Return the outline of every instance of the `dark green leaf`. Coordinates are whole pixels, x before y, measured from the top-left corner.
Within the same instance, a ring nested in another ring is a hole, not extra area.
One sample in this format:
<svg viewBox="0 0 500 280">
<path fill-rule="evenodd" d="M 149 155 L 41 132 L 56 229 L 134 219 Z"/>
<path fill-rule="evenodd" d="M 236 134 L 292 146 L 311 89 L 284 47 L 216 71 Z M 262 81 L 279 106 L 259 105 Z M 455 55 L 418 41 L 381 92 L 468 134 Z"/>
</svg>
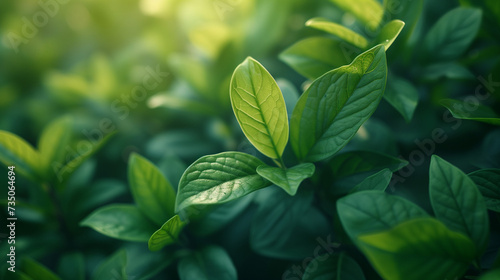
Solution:
<svg viewBox="0 0 500 280">
<path fill-rule="evenodd" d="M 120 250 L 115 253 L 111 256 L 102 262 L 93 273 L 92 280 L 100 280 L 121 279 L 127 279 L 126 270 L 127 259 L 127 255 L 125 250 Z"/>
<path fill-rule="evenodd" d="M 296 71 L 307 78 L 315 79 L 327 72 L 331 70 L 350 63 L 362 50 L 346 42 L 334 38 L 318 37 L 312 37 L 299 41 L 280 54 L 280 59 L 286 63 Z"/>
<path fill-rule="evenodd" d="M 176 202 L 176 213 L 191 205 L 214 204 L 222 203 L 230 201 L 246 195 L 256 190 L 269 186 L 270 184 L 258 175 L 256 171 L 257 167 L 264 164 L 260 160 L 250 155 L 238 152 L 225 152 L 220 154 L 205 156 L 197 160 L 186 170 L 181 179 L 179 185 Z"/>
<path fill-rule="evenodd" d="M 28 276 L 34 279 L 55 280 L 60 280 L 61 278 L 59 277 L 43 265 L 32 259 L 27 258 L 22 261 L 22 265 L 21 270 Z"/>
<path fill-rule="evenodd" d="M 399 78 L 391 74 L 388 79 L 387 88 L 384 97 L 404 118 L 406 122 L 410 122 L 413 116 L 413 114 L 418 103 L 419 95 L 417 90 L 412 83 L 405 79 Z"/>
<path fill-rule="evenodd" d="M 132 194 L 137 207 L 149 218 L 157 224 L 161 224 L 166 220 L 170 218 L 174 215 L 175 198 L 176 196 L 175 192 L 170 184 L 165 178 L 161 172 L 156 166 L 146 159 L 136 154 L 132 154 L 129 160 L 128 171 L 128 178 Z"/>
<path fill-rule="evenodd" d="M 500 279 L 500 269 L 496 268 L 498 269 L 491 270 L 480 276 L 479 280 L 495 280 Z"/>
<path fill-rule="evenodd" d="M 86 280 L 85 273 L 85 261 L 83 253 L 70 253 L 63 256 L 59 262 L 58 273 L 61 277 L 63 279 Z"/>
<path fill-rule="evenodd" d="M 451 229 L 462 233 L 470 237 L 480 252 L 487 245 L 489 232 L 489 222 L 486 205 L 481 195 L 474 182 L 465 174 L 461 170 L 435 155 L 431 158 L 429 185 L 431 203 L 436 216 L 440 220 Z"/>
<path fill-rule="evenodd" d="M 88 226 L 101 233 L 107 236 L 123 240 L 142 242 L 147 242 L 152 234 L 155 230 L 155 226 L 151 223 L 147 217 L 143 215 L 139 209 L 135 205 L 117 204 L 113 204 L 97 209 L 79 224 L 82 226 Z"/>
<path fill-rule="evenodd" d="M 446 62 L 444 63 L 438 63 L 430 65 L 426 67 L 422 70 L 422 78 L 433 81 L 441 78 L 456 79 L 473 79 L 474 75 L 465 67 L 455 62 Z"/>
<path fill-rule="evenodd" d="M 162 225 L 160 229 L 153 233 L 148 242 L 148 248 L 152 251 L 156 251 L 161 250 L 165 246 L 169 245 L 176 242 L 180 233 L 186 224 L 182 221 L 178 215 L 175 215 Z"/>
<path fill-rule="evenodd" d="M 387 155 L 379 153 L 366 151 L 351 151 L 353 152 L 348 152 L 337 155 L 330 160 L 329 165 L 329 169 L 331 176 L 338 178 L 345 177 L 358 173 L 373 171 L 379 171 L 385 168 L 387 168 L 394 172 L 407 165 L 407 161 Z"/>
<path fill-rule="evenodd" d="M 428 217 L 409 220 L 402 223 L 391 229 L 381 232 L 363 235 L 359 237 L 359 246 L 375 268 L 384 279 L 392 279 L 419 280 L 428 278 L 435 279 L 457 279 L 461 277 L 475 257 L 475 246 L 469 238 L 462 234 L 450 230 L 436 219 Z"/>
<path fill-rule="evenodd" d="M 305 271 L 302 280 L 308 280 L 312 279 L 317 280 L 364 280 L 365 278 L 362 269 L 356 261 L 343 252 L 339 254 L 318 256 L 314 260 L 310 262 Z"/>
<path fill-rule="evenodd" d="M 224 249 L 216 246 L 208 246 L 197 252 L 180 260 L 178 266 L 179 276 L 181 280 L 190 280 L 194 279 L 201 280 L 237 280 L 237 272 L 229 256 Z"/>
<path fill-rule="evenodd" d="M 434 26 L 430 29 L 425 38 L 424 44 L 427 51 L 433 57 L 439 60 L 449 60 L 457 58 L 467 49 L 476 35 L 481 23 L 482 13 L 480 9 L 458 7 L 443 15 Z"/>
<path fill-rule="evenodd" d="M 264 178 L 283 189 L 290 195 L 295 195 L 301 182 L 305 179 L 309 178 L 314 174 L 315 168 L 314 164 L 308 163 L 303 163 L 288 169 L 277 168 L 265 165 L 262 165 L 257 168 L 257 173 Z"/>
<path fill-rule="evenodd" d="M 368 46 L 368 40 L 364 37 L 348 28 L 336 23 L 327 20 L 322 18 L 314 18 L 307 21 L 305 25 L 313 28 L 324 31 L 336 36 L 341 39 L 352 45 L 357 47 L 361 49 L 366 49 Z"/>
<path fill-rule="evenodd" d="M 379 172 L 375 174 L 368 177 L 359 184 L 354 187 L 351 191 L 351 193 L 362 191 L 370 190 L 385 191 L 390 182 L 392 175 L 392 174 L 391 170 L 386 168 Z"/>
<path fill-rule="evenodd" d="M 500 169 L 483 169 L 467 174 L 474 182 L 477 186 L 479 190 L 484 198 L 487 208 L 491 210 L 496 212 L 500 212 Z"/>
<path fill-rule="evenodd" d="M 440 104 L 447 108 L 455 118 L 460 119 L 464 119 L 478 121 L 495 125 L 500 125 L 500 117 L 490 108 L 480 104 L 476 99 L 472 99 L 473 102 L 462 101 L 450 99 L 445 99 L 440 101 Z"/>
<path fill-rule="evenodd" d="M 318 161 L 328 158 L 344 147 L 356 133 L 359 128 L 374 112 L 384 92 L 387 73 L 387 68 L 384 48 L 379 45 L 358 56 L 351 64 L 331 71 L 322 76 L 312 83 L 310 87 L 303 93 L 293 112 L 291 123 L 291 142 L 293 150 L 299 159 L 309 161 Z"/>
<path fill-rule="evenodd" d="M 361 191 L 342 198 L 337 201 L 337 208 L 340 219 L 344 228 L 351 239 L 356 242 L 358 236 L 362 234 L 384 231 L 389 229 L 405 221 L 413 218 L 424 217 L 428 215 L 425 211 L 415 204 L 403 198 L 378 191 Z"/>
<path fill-rule="evenodd" d="M 285 102 L 281 91 L 273 78 L 261 64 L 252 58 L 249 57 L 235 69 L 231 81 L 230 94 L 233 111 L 246 137 L 260 152 L 269 157 L 275 159 L 280 159 L 288 140 L 289 129 L 288 124 L 288 119 Z"/>
</svg>

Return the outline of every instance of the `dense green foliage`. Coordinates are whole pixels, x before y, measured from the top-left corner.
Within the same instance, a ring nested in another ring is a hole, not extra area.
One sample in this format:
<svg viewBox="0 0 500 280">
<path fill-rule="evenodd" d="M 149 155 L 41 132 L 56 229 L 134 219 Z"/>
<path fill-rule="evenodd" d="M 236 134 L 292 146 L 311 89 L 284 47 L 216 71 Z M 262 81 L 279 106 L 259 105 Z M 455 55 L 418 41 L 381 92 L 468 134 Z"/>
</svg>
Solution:
<svg viewBox="0 0 500 280">
<path fill-rule="evenodd" d="M 17 217 L 15 230 L 0 231 L 0 279 L 182 279 L 280 279 L 289 280 L 328 279 L 497 279 L 500 274 L 500 128 L 500 7 L 496 1 L 356 0 L 349 1 L 261 0 L 235 1 L 178 0 L 104 1 L 1 1 L 0 6 L 0 125 L 0 171 L 7 186 L 0 191 L 2 221 Z"/>
</svg>

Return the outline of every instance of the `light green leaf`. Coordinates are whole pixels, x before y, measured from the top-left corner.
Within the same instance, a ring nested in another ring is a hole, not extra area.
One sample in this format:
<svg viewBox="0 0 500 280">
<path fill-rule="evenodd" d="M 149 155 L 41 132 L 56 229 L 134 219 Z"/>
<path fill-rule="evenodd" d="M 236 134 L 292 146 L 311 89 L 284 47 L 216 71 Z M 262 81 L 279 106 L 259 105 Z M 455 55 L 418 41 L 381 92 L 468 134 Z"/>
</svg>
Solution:
<svg viewBox="0 0 500 280">
<path fill-rule="evenodd" d="M 409 220 L 402 223 L 389 230 L 381 232 L 363 235 L 359 237 L 359 249 L 365 254 L 377 271 L 384 279 L 405 280 L 419 280 L 428 278 L 435 279 L 457 279 L 461 277 L 475 257 L 475 246 L 469 238 L 462 234 L 450 230 L 436 219 L 428 217 Z"/>
<path fill-rule="evenodd" d="M 194 279 L 201 280 L 237 280 L 237 274 L 236 269 L 233 264 L 230 257 L 223 248 L 215 246 L 208 246 L 197 252 L 180 260 L 178 266 L 179 276 L 181 280 L 190 280 Z"/>
<path fill-rule="evenodd" d="M 0 162 L 7 166 L 15 166 L 14 172 L 21 174 L 33 180 L 39 179 L 39 171 L 40 155 L 31 145 L 21 138 L 16 135 L 6 131 L 0 131 Z"/>
<path fill-rule="evenodd" d="M 367 151 L 351 151 L 334 156 L 329 163 L 329 175 L 338 178 L 345 177 L 359 173 L 373 171 L 379 171 L 387 168 L 394 172 L 409 164 L 407 161 L 394 157 L 380 153 Z"/>
<path fill-rule="evenodd" d="M 394 75 L 390 75 L 388 78 L 387 88 L 384 96 L 385 100 L 389 102 L 404 118 L 408 124 L 411 120 L 415 110 L 418 104 L 419 96 L 418 91 L 411 82 L 405 79 L 398 77 Z"/>
<path fill-rule="evenodd" d="M 171 218 L 174 214 L 175 199 L 176 195 L 175 192 L 170 184 L 161 172 L 156 166 L 146 159 L 137 154 L 132 154 L 129 160 L 128 173 L 128 178 L 132 194 L 135 202 L 139 210 L 157 224 L 161 225 L 165 220 Z"/>
<path fill-rule="evenodd" d="M 467 49 L 475 37 L 480 27 L 482 15 L 482 11 L 478 9 L 458 7 L 450 11 L 440 18 L 434 26 L 429 31 L 424 41 L 424 45 L 428 53 L 437 60 L 449 60 L 457 58 Z"/>
<path fill-rule="evenodd" d="M 336 0 L 329 0 L 345 11 L 353 14 L 358 20 L 364 24 L 369 28 L 373 30 L 377 29 L 381 23 L 384 11 L 381 5 L 378 1 L 374 0 L 358 0 L 354 1 Z"/>
<path fill-rule="evenodd" d="M 393 20 L 384 25 L 384 26 L 380 31 L 374 41 L 374 45 L 379 44 L 385 45 L 384 46 L 387 51 L 389 48 L 398 36 L 405 25 L 404 21 L 398 20 Z"/>
<path fill-rule="evenodd" d="M 22 262 L 21 270 L 28 276 L 34 279 L 55 280 L 60 280 L 61 278 L 59 277 L 43 265 L 34 260 L 29 258 L 25 258 Z"/>
<path fill-rule="evenodd" d="M 273 167 L 265 165 L 262 165 L 257 168 L 257 173 L 264 178 L 283 189 L 290 195 L 295 195 L 301 182 L 306 179 L 310 177 L 314 174 L 315 168 L 314 164 L 310 163 L 304 163 L 285 170 L 280 168 Z"/>
<path fill-rule="evenodd" d="M 440 220 L 451 229 L 462 233 L 470 237 L 477 247 L 480 252 L 487 246 L 489 231 L 489 222 L 486 205 L 481 195 L 474 182 L 465 174 L 461 170 L 435 155 L 431 158 L 429 185 L 431 203 L 436 216 Z"/>
<path fill-rule="evenodd" d="M 93 273 L 92 280 L 100 280 L 121 279 L 127 279 L 126 269 L 127 261 L 127 255 L 125 250 L 119 250 L 111 256 L 103 261 L 97 268 Z"/>
<path fill-rule="evenodd" d="M 191 205 L 216 204 L 227 202 L 246 195 L 256 190 L 269 186 L 271 184 L 257 174 L 256 170 L 258 166 L 265 164 L 255 157 L 244 153 L 236 152 L 225 152 L 219 154 L 204 156 L 193 163 L 185 172 L 180 180 L 179 185 L 176 202 L 176 213 Z"/>
<path fill-rule="evenodd" d="M 180 233 L 186 224 L 182 221 L 178 215 L 175 215 L 162 225 L 160 229 L 153 233 L 148 242 L 148 248 L 152 251 L 156 251 L 161 250 L 165 246 L 169 245 L 176 242 Z"/>
<path fill-rule="evenodd" d="M 275 159 L 280 159 L 288 140 L 289 129 L 288 124 L 288 119 L 285 102 L 281 91 L 273 78 L 261 64 L 252 58 L 249 57 L 235 69 L 231 80 L 230 93 L 232 107 L 236 117 L 243 131 L 247 138 L 260 152 L 269 157 Z"/>
<path fill-rule="evenodd" d="M 377 232 L 387 230 L 409 219 L 429 216 L 425 211 L 415 204 L 403 198 L 378 191 L 362 191 L 343 197 L 337 201 L 337 208 L 340 219 L 344 228 L 351 239 L 356 242 L 358 236 L 362 234 Z"/>
<path fill-rule="evenodd" d="M 500 125 L 500 117 L 490 108 L 480 104 L 477 100 L 473 99 L 477 102 L 471 102 L 449 99 L 444 99 L 440 101 L 440 104 L 447 108 L 455 118 L 460 119 L 464 119 L 478 121 L 495 125 Z"/>
<path fill-rule="evenodd" d="M 312 37 L 300 41 L 291 46 L 279 55 L 279 58 L 300 74 L 310 79 L 315 79 L 327 72 L 331 70 L 350 63 L 358 55 L 363 51 L 361 49 L 346 42 L 334 38 L 318 37 Z"/>
<path fill-rule="evenodd" d="M 354 187 L 350 192 L 351 193 L 370 190 L 385 191 L 390 182 L 391 178 L 392 178 L 392 174 L 391 170 L 386 168 L 382 170 L 375 174 L 368 177 L 359 184 Z"/>
<path fill-rule="evenodd" d="M 40 153 L 41 165 L 45 176 L 49 179 L 56 175 L 52 171 L 52 167 L 53 163 L 58 164 L 62 164 L 66 163 L 65 158 L 65 152 L 67 151 L 67 147 L 70 145 L 72 125 L 72 119 L 68 117 L 62 117 L 49 124 L 44 130 L 39 141 L 38 148 Z"/>
<path fill-rule="evenodd" d="M 291 122 L 291 142 L 293 150 L 300 160 L 311 161 L 320 161 L 333 155 L 345 146 L 356 133 L 359 128 L 374 112 L 384 93 L 387 74 L 387 68 L 384 48 L 379 45 L 358 56 L 351 64 L 328 72 L 313 82 L 309 88 L 302 94 L 293 112 Z"/>
<path fill-rule="evenodd" d="M 312 279 L 317 280 L 364 280 L 365 278 L 362 269 L 356 261 L 343 252 L 338 254 L 318 256 L 312 261 L 308 265 L 301 280 L 308 280 Z"/>
<path fill-rule="evenodd" d="M 147 217 L 143 215 L 139 209 L 135 205 L 117 204 L 112 204 L 98 209 L 93 212 L 79 224 L 82 226 L 89 226 L 100 233 L 113 238 L 129 241 L 147 242 L 152 234 L 155 230 L 155 226 L 151 223 Z"/>
<path fill-rule="evenodd" d="M 322 18 L 314 18 L 307 21 L 305 25 L 313 28 L 324 31 L 336 36 L 341 39 L 352 45 L 357 47 L 361 49 L 366 49 L 368 46 L 368 40 L 363 36 L 353 31 L 352 30 L 341 25 L 327 20 Z"/>
<path fill-rule="evenodd" d="M 422 78 L 433 81 L 441 78 L 456 79 L 474 79 L 474 75 L 465 67 L 455 62 L 445 62 L 443 63 L 438 63 L 430 65 L 426 67 L 422 70 Z"/>
<path fill-rule="evenodd" d="M 487 208 L 491 210 L 496 212 L 500 212 L 500 169 L 483 169 L 467 174 L 474 182 L 477 186 L 479 190 L 484 198 Z"/>
</svg>

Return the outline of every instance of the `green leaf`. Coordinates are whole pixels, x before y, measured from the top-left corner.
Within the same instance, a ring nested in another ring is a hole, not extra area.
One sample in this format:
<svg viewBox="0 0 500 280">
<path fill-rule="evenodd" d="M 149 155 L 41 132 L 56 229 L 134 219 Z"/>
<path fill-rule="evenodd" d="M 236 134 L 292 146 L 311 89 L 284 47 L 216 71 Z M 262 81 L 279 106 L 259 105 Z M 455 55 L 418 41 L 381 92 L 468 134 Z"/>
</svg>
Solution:
<svg viewBox="0 0 500 280">
<path fill-rule="evenodd" d="M 15 171 L 33 180 L 39 179 L 39 171 L 40 155 L 31 145 L 21 138 L 16 135 L 6 131 L 0 131 L 0 162 L 7 166 L 15 166 Z"/>
<path fill-rule="evenodd" d="M 444 99 L 440 101 L 440 104 L 447 108 L 455 118 L 460 119 L 464 119 L 477 121 L 495 125 L 500 125 L 500 117 L 490 108 L 480 104 L 476 99 L 472 99 L 476 102 L 471 102 L 449 99 Z"/>
<path fill-rule="evenodd" d="M 68 117 L 62 117 L 49 124 L 44 130 L 40 138 L 38 146 L 41 162 L 41 167 L 47 178 L 51 179 L 55 174 L 52 173 L 52 167 L 53 163 L 58 164 L 66 164 L 65 157 L 66 148 L 70 145 L 72 125 L 72 119 Z"/>
<path fill-rule="evenodd" d="M 496 268 L 498 269 L 491 270 L 480 276 L 479 280 L 495 280 L 500 279 L 500 269 Z"/>
<path fill-rule="evenodd" d="M 318 280 L 342 280 L 346 279 L 353 280 L 365 280 L 365 277 L 362 269 L 356 261 L 343 252 L 342 253 L 331 255 L 316 256 L 314 260 L 310 262 L 305 271 L 302 280 L 307 280 L 311 279 Z"/>
<path fill-rule="evenodd" d="M 161 224 L 166 220 L 170 218 L 174 215 L 175 198 L 176 196 L 175 192 L 170 184 L 161 172 L 156 166 L 146 159 L 137 154 L 132 154 L 129 160 L 128 175 L 128 179 L 134 200 L 139 210 L 157 224 Z"/>
<path fill-rule="evenodd" d="M 376 152 L 364 151 L 351 151 L 334 156 L 330 161 L 328 171 L 330 176 L 338 178 L 346 177 L 352 175 L 359 173 L 373 171 L 378 171 L 387 168 L 394 172 L 409 164 L 407 161 L 394 157 Z"/>
<path fill-rule="evenodd" d="M 264 178 L 283 189 L 290 195 L 295 195 L 302 181 L 310 177 L 314 174 L 315 168 L 314 164 L 308 163 L 304 163 L 285 170 L 281 168 L 278 168 L 265 165 L 262 165 L 257 168 L 257 173 Z"/>
<path fill-rule="evenodd" d="M 85 261 L 83 253 L 68 253 L 63 256 L 59 262 L 58 269 L 58 274 L 62 277 L 60 278 L 64 279 L 85 280 Z"/>
<path fill-rule="evenodd" d="M 389 48 L 398 36 L 405 25 L 404 21 L 398 20 L 393 20 L 384 25 L 384 26 L 378 34 L 375 40 L 374 41 L 374 45 L 380 44 L 384 45 L 385 49 L 386 50 L 390 49 Z"/>
<path fill-rule="evenodd" d="M 491 210 L 496 212 L 500 212 L 500 169 L 483 169 L 467 174 L 474 182 L 477 186 L 479 190 L 484 198 L 487 208 Z"/>
<path fill-rule="evenodd" d="M 397 19 L 401 20 L 405 23 L 405 27 L 399 35 L 400 41 L 405 43 L 413 33 L 413 32 L 418 21 L 422 14 L 423 0 L 384 0 L 383 3 L 385 13 L 383 18 L 389 20 L 393 19 Z M 402 46 L 403 44 L 399 45 Z"/>
<path fill-rule="evenodd" d="M 389 230 L 381 232 L 363 235 L 359 237 L 359 246 L 361 250 L 367 257 L 380 275 L 385 279 L 403 280 L 419 280 L 428 278 L 437 279 L 457 279 L 461 277 L 475 257 L 475 246 L 469 238 L 462 234 L 450 230 L 436 219 L 428 217 L 409 220 L 402 223 Z"/>
<path fill-rule="evenodd" d="M 100 264 L 94 272 L 93 277 L 92 275 L 92 280 L 99 280 L 120 279 L 127 279 L 126 269 L 127 261 L 127 255 L 125 250 L 119 250 Z"/>
<path fill-rule="evenodd" d="M 434 58 L 438 60 L 451 60 L 459 57 L 469 46 L 475 37 L 480 27 L 482 15 L 482 11 L 478 9 L 458 7 L 450 11 L 440 18 L 434 26 L 430 29 L 425 38 L 424 45 L 428 53 Z"/>
<path fill-rule="evenodd" d="M 184 173 L 179 183 L 179 187 L 176 202 L 176 213 L 191 205 L 216 204 L 227 202 L 246 195 L 256 190 L 269 186 L 271 184 L 259 176 L 256 171 L 257 167 L 264 164 L 264 163 L 255 157 L 244 153 L 236 152 L 225 152 L 219 154 L 204 156 L 193 163 Z"/>
<path fill-rule="evenodd" d="M 260 152 L 269 157 L 275 159 L 280 159 L 288 140 L 289 129 L 288 124 L 288 119 L 285 102 L 282 93 L 274 79 L 261 64 L 252 58 L 248 57 L 245 61 L 236 68 L 231 79 L 230 94 L 233 111 L 246 137 Z"/>
<path fill-rule="evenodd" d="M 30 277 L 34 279 L 55 280 L 60 280 L 61 278 L 59 277 L 47 268 L 41 264 L 34 260 L 29 258 L 25 258 L 22 262 L 21 270 L 29 277 Z"/>
<path fill-rule="evenodd" d="M 112 204 L 98 209 L 93 212 L 79 224 L 82 226 L 89 226 L 100 233 L 110 237 L 128 241 L 147 242 L 152 234 L 155 230 L 155 226 L 151 223 L 147 217 L 143 215 L 139 209 L 135 205 L 117 204 Z"/>
<path fill-rule="evenodd" d="M 333 155 L 345 146 L 356 133 L 359 128 L 373 113 L 381 99 L 384 92 L 387 73 L 387 68 L 384 48 L 379 45 L 358 56 L 351 64 L 328 72 L 313 82 L 309 88 L 302 94 L 293 112 L 291 122 L 291 142 L 293 150 L 300 160 L 311 161 L 320 161 Z"/>
<path fill-rule="evenodd" d="M 333 0 L 329 0 L 345 11 L 352 13 L 355 17 L 369 28 L 373 30 L 377 29 L 381 23 L 384 11 L 381 5 L 378 1 L 374 0 L 359 0 L 355 1 Z"/>
<path fill-rule="evenodd" d="M 356 242 L 358 236 L 362 234 L 377 232 L 387 230 L 405 221 L 413 218 L 424 217 L 428 215 L 425 211 L 415 204 L 403 198 L 378 191 L 362 191 L 343 197 L 337 201 L 337 208 L 340 219 L 344 228 L 351 239 Z"/>
<path fill-rule="evenodd" d="M 341 39 L 352 45 L 357 47 L 361 49 L 366 49 L 368 46 L 368 40 L 364 37 L 348 28 L 336 23 L 327 20 L 322 18 L 314 18 L 307 21 L 305 25 L 313 28 L 324 31 L 336 36 Z"/>
<path fill-rule="evenodd" d="M 180 233 L 186 224 L 182 221 L 178 215 L 175 215 L 162 225 L 160 229 L 153 233 L 148 242 L 148 248 L 152 251 L 156 251 L 161 250 L 165 246 L 169 245 L 176 242 Z"/>
<path fill-rule="evenodd" d="M 315 79 L 327 72 L 331 70 L 350 63 L 362 50 L 346 42 L 334 38 L 318 37 L 312 37 L 299 41 L 284 51 L 279 56 L 279 58 L 300 74 L 310 79 Z"/>
<path fill-rule="evenodd" d="M 487 244 L 489 232 L 489 222 L 486 205 L 481 195 L 474 182 L 465 174 L 461 170 L 435 155 L 431 158 L 429 185 L 431 203 L 436 216 L 440 220 L 451 229 L 462 233 L 470 237 L 477 246 L 479 251 L 483 250 Z"/>
<path fill-rule="evenodd" d="M 384 96 L 385 100 L 389 102 L 404 118 L 408 124 L 411 120 L 415 110 L 418 104 L 419 96 L 418 91 L 411 82 L 405 79 L 398 77 L 394 75 L 390 75 L 388 78 L 387 88 Z"/>
<path fill-rule="evenodd" d="M 391 170 L 386 168 L 382 170 L 375 174 L 368 177 L 359 184 L 354 187 L 350 192 L 351 193 L 370 190 L 385 191 L 390 182 L 391 178 L 392 178 L 392 174 Z"/>
<path fill-rule="evenodd" d="M 426 67 L 422 70 L 422 78 L 433 81 L 437 80 L 441 78 L 456 79 L 474 79 L 474 75 L 465 67 L 455 62 L 446 62 L 442 63 L 438 63 L 430 65 Z"/>
<path fill-rule="evenodd" d="M 201 280 L 237 280 L 237 272 L 229 256 L 224 249 L 216 246 L 208 246 L 197 252 L 180 260 L 178 266 L 179 276 L 181 280 L 190 280 L 194 279 Z"/>
<path fill-rule="evenodd" d="M 127 278 L 123 279 L 136 280 L 144 280 L 155 279 L 157 274 L 172 264 L 179 256 L 172 251 L 165 252 L 163 251 L 152 252 L 142 243 L 128 243 L 126 249 L 127 258 L 134 261 L 127 262 L 126 269 Z"/>
</svg>

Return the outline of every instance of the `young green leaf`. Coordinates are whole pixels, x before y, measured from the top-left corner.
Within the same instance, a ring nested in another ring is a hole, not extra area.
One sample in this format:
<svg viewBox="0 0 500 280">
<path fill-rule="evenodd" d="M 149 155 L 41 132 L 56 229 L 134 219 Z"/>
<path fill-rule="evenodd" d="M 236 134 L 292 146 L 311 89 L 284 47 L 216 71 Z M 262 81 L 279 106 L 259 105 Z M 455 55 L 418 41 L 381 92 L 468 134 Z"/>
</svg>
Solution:
<svg viewBox="0 0 500 280">
<path fill-rule="evenodd" d="M 307 21 L 305 25 L 313 28 L 324 31 L 336 36 L 341 39 L 352 45 L 357 47 L 361 49 L 366 49 L 368 46 L 368 40 L 363 36 L 353 31 L 352 30 L 341 25 L 327 20 L 322 18 L 314 18 Z"/>
<path fill-rule="evenodd" d="M 459 57 L 468 47 L 477 34 L 481 23 L 482 11 L 478 9 L 459 7 L 450 11 L 440 18 L 436 24 L 430 29 L 424 41 L 424 45 L 428 53 L 438 60 L 451 60 Z"/>
<path fill-rule="evenodd" d="M 356 242 L 359 235 L 369 233 L 387 230 L 409 219 L 429 216 L 425 211 L 415 204 L 403 198 L 378 191 L 362 191 L 343 197 L 337 201 L 337 208 L 340 219 L 344 228 L 351 239 Z"/>
<path fill-rule="evenodd" d="M 459 279 L 474 259 L 476 251 L 474 243 L 465 235 L 450 230 L 436 219 L 428 217 L 408 220 L 388 230 L 380 232 L 363 235 L 359 237 L 359 249 L 365 254 L 377 271 L 384 279 L 419 280 L 428 278 L 437 279 Z"/>
<path fill-rule="evenodd" d="M 480 104 L 476 101 L 477 102 L 472 102 L 462 101 L 450 99 L 444 99 L 440 101 L 440 104 L 447 108 L 456 119 L 462 119 L 478 121 L 495 125 L 500 125 L 500 117 L 490 108 Z"/>
<path fill-rule="evenodd" d="M 39 170 L 39 162 L 40 155 L 31 145 L 21 138 L 16 135 L 6 131 L 0 131 L 0 162 L 7 166 L 15 166 L 15 171 L 33 180 L 35 180 L 40 177 Z"/>
<path fill-rule="evenodd" d="M 484 198 L 487 208 L 491 210 L 496 212 L 500 212 L 500 169 L 483 169 L 467 174 L 474 182 L 477 186 L 479 190 Z"/>
<path fill-rule="evenodd" d="M 232 107 L 236 117 L 246 137 L 260 152 L 269 157 L 275 159 L 280 159 L 288 140 L 289 129 L 288 124 L 288 119 L 285 102 L 281 91 L 273 78 L 261 64 L 252 58 L 249 57 L 235 69 L 231 80 L 230 93 Z"/>
<path fill-rule="evenodd" d="M 22 271 L 29 277 L 34 278 L 32 279 L 60 280 L 61 278 L 59 277 L 43 265 L 32 259 L 27 258 L 22 261 L 21 270 Z"/>
<path fill-rule="evenodd" d="M 236 152 L 225 152 L 219 154 L 204 156 L 193 163 L 185 172 L 180 180 L 179 185 L 176 202 L 176 213 L 191 205 L 210 204 L 216 204 L 230 201 L 246 195 L 256 190 L 269 186 L 271 184 L 257 174 L 256 170 L 258 166 L 265 164 L 255 157 L 244 153 Z"/>
<path fill-rule="evenodd" d="M 373 171 L 377 172 L 387 168 L 391 171 L 394 172 L 409 164 L 407 161 L 394 157 L 380 153 L 367 151 L 352 151 L 350 152 L 342 153 L 333 157 L 328 164 L 329 168 L 328 171 L 331 176 L 337 178 L 346 177 L 358 173 Z"/>
<path fill-rule="evenodd" d="M 157 251 L 162 249 L 163 247 L 176 242 L 180 233 L 186 224 L 182 221 L 178 215 L 175 215 L 162 225 L 160 229 L 153 233 L 148 242 L 148 246 L 149 250 L 153 251 Z"/>
<path fill-rule="evenodd" d="M 176 195 L 172 187 L 158 168 L 148 160 L 136 154 L 132 154 L 129 160 L 128 173 L 128 179 L 134 200 L 139 210 L 157 224 L 161 224 L 167 219 L 171 218 L 174 214 L 175 199 Z"/>
<path fill-rule="evenodd" d="M 283 189 L 290 195 L 295 195 L 301 182 L 306 179 L 310 177 L 314 174 L 315 168 L 314 164 L 308 163 L 304 163 L 285 170 L 280 168 L 273 167 L 265 165 L 262 165 L 257 168 L 257 173 L 264 178 Z"/>
<path fill-rule="evenodd" d="M 351 63 L 354 58 L 362 52 L 361 49 L 346 42 L 334 38 L 318 37 L 311 37 L 300 41 L 291 46 L 279 55 L 280 59 L 300 74 L 310 79 L 315 79 L 327 72 L 338 67 Z"/>
<path fill-rule="evenodd" d="M 390 49 L 389 48 L 398 36 L 403 28 L 405 24 L 403 21 L 399 20 L 393 20 L 384 25 L 384 26 L 380 31 L 374 41 L 376 43 L 373 45 L 380 44 L 384 45 L 385 49 L 386 50 Z"/>
<path fill-rule="evenodd" d="M 364 280 L 365 278 L 362 269 L 356 261 L 343 252 L 342 253 L 331 255 L 316 256 L 314 260 L 310 262 L 305 271 L 302 280 L 316 279 L 317 280 L 342 280 L 346 279 L 353 280 Z"/>
<path fill-rule="evenodd" d="M 351 193 L 370 190 L 385 191 L 390 182 L 391 178 L 392 178 L 392 174 L 391 170 L 386 168 L 382 170 L 375 174 L 368 177 L 359 184 L 354 187 L 350 192 Z"/>
<path fill-rule="evenodd" d="M 72 119 L 68 117 L 63 117 L 56 120 L 47 126 L 44 130 L 40 138 L 38 146 L 41 161 L 41 167 L 45 176 L 50 179 L 54 175 L 52 168 L 53 163 L 58 164 L 65 164 L 65 156 L 66 148 L 70 145 L 72 125 Z"/>
<path fill-rule="evenodd" d="M 406 79 L 400 78 L 394 75 L 390 75 L 388 78 L 387 88 L 384 96 L 385 100 L 399 112 L 404 118 L 408 124 L 411 120 L 418 103 L 419 96 L 418 91 L 412 83 Z"/>
<path fill-rule="evenodd" d="M 384 11 L 381 5 L 378 1 L 374 0 L 359 0 L 355 1 L 333 0 L 329 0 L 345 11 L 353 14 L 357 19 L 363 23 L 369 28 L 373 30 L 377 29 L 381 23 Z"/>
<path fill-rule="evenodd" d="M 208 246 L 193 254 L 183 258 L 179 261 L 178 268 L 179 276 L 181 280 L 190 280 L 194 279 L 203 280 L 237 280 L 237 274 L 236 269 L 233 264 L 230 257 L 224 249 L 216 246 Z"/>
<path fill-rule="evenodd" d="M 333 155 L 345 146 L 356 133 L 360 126 L 372 115 L 381 99 L 384 92 L 387 74 L 387 69 L 385 53 L 383 46 L 379 45 L 358 56 L 351 64 L 328 72 L 313 82 L 309 88 L 302 94 L 293 112 L 291 122 L 291 143 L 296 156 L 302 161 L 320 161 Z"/>
<path fill-rule="evenodd" d="M 481 195 L 474 182 L 465 174 L 459 169 L 437 156 L 433 155 L 431 160 L 430 169 L 430 183 L 429 183 L 431 203 L 436 216 L 440 220 L 451 229 L 462 233 L 470 237 L 477 246 L 479 252 L 487 246 L 489 231 L 489 222 L 486 205 Z"/>
<path fill-rule="evenodd" d="M 127 255 L 125 250 L 119 250 L 111 256 L 103 261 L 97 268 L 94 272 L 93 277 L 92 275 L 92 280 L 101 280 L 118 279 L 127 279 L 126 267 L 127 263 Z"/>
<path fill-rule="evenodd" d="M 128 241 L 147 242 L 152 234 L 156 229 L 146 216 L 145 217 L 136 206 L 123 204 L 113 204 L 97 209 L 80 223 L 81 226 L 89 226 L 100 233 L 110 237 Z"/>
</svg>

